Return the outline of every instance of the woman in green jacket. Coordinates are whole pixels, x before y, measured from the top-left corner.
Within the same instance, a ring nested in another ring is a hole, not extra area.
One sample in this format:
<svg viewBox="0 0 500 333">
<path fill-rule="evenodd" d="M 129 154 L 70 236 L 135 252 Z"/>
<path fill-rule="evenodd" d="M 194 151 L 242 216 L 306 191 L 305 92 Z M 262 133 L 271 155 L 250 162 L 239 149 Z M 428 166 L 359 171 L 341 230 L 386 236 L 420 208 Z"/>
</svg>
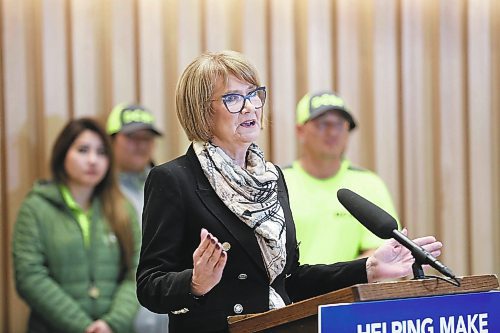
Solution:
<svg viewBox="0 0 500 333">
<path fill-rule="evenodd" d="M 135 273 L 138 257 L 140 235 L 132 207 L 126 202 L 116 184 L 110 141 L 104 130 L 92 119 L 82 118 L 70 121 L 59 135 L 54 145 L 51 160 L 52 182 L 38 181 L 22 203 L 15 226 L 13 241 L 13 258 L 15 273 L 16 288 L 31 310 L 27 332 L 123 333 L 132 331 L 132 324 L 138 305 L 135 293 Z"/>
</svg>

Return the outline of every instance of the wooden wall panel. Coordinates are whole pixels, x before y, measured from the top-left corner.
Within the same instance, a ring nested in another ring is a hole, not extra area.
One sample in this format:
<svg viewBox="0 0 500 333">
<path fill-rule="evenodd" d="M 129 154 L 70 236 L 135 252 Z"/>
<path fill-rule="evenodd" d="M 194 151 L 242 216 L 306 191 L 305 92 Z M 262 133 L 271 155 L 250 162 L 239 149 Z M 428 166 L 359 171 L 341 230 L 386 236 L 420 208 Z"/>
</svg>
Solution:
<svg viewBox="0 0 500 333">
<path fill-rule="evenodd" d="M 109 42 L 110 46 L 111 70 L 112 70 L 111 77 L 112 94 L 111 101 L 112 106 L 125 102 L 135 102 L 139 101 L 139 95 L 140 79 L 138 73 L 138 59 L 140 52 L 138 45 L 139 38 L 137 29 L 138 23 L 138 14 L 135 0 L 111 0 L 111 5 L 110 22 L 111 27 L 110 38 Z"/>
<path fill-rule="evenodd" d="M 500 222 L 493 220 L 494 212 L 499 206 L 494 207 L 493 196 L 493 175 L 498 173 L 498 168 L 493 170 L 492 148 L 493 130 L 498 131 L 498 128 L 493 128 L 492 89 L 499 89 L 491 86 L 492 79 L 491 66 L 492 62 L 491 53 L 491 23 L 489 15 L 493 1 L 483 0 L 475 2 L 468 7 L 468 27 L 467 32 L 469 37 L 468 60 L 468 75 L 469 79 L 468 102 L 468 110 L 469 150 L 470 206 L 471 210 L 470 219 L 472 269 L 474 273 L 492 272 L 495 258 L 499 254 L 494 252 L 494 238 L 499 236 L 492 233 L 493 224 Z M 483 109 L 487 112 L 477 112 Z"/>
<path fill-rule="evenodd" d="M 440 99 L 439 113 L 440 155 L 438 160 L 440 173 L 439 192 L 437 199 L 438 220 L 441 239 L 452 248 L 453 252 L 445 251 L 443 257 L 449 266 L 454 268 L 457 274 L 469 271 L 467 256 L 467 249 L 462 245 L 468 243 L 468 236 L 467 231 L 469 223 L 467 201 L 468 183 L 454 180 L 466 178 L 467 168 L 466 152 L 467 148 L 466 123 L 466 99 L 465 95 L 466 77 L 464 72 L 466 59 L 465 54 L 464 35 L 465 7 L 463 2 L 451 0 L 441 0 L 440 19 L 442 23 L 440 31 L 440 81 L 439 85 Z M 443 229 L 449 231 L 444 233 Z"/>
<path fill-rule="evenodd" d="M 53 144 L 59 131 L 70 118 L 72 113 L 71 108 L 71 85 L 68 73 L 71 69 L 69 62 L 68 45 L 67 13 L 68 7 L 67 1 L 63 0 L 50 0 L 42 3 L 41 22 L 42 20 L 42 52 L 41 59 L 43 62 L 43 74 L 41 87 L 43 87 L 43 114 L 40 118 L 44 134 L 43 145 L 44 156 L 40 164 L 46 168 L 42 176 L 49 177 L 51 171 L 47 169 Z"/>
<path fill-rule="evenodd" d="M 11 310 L 16 309 L 22 313 L 26 313 L 26 306 L 16 296 L 13 279 L 9 278 L 13 275 L 10 252 L 10 238 L 17 211 L 16 209 L 35 179 L 39 176 L 36 161 L 39 157 L 37 153 L 37 132 L 34 108 L 35 94 L 34 90 L 35 76 L 35 64 L 31 58 L 35 48 L 29 33 L 33 23 L 32 9 L 27 2 L 17 1 L 5 1 L 2 8 L 3 38 L 2 42 L 4 86 L 3 102 L 5 115 L 5 143 L 6 151 L 2 152 L 6 162 L 6 171 L 7 175 L 5 185 L 7 190 L 6 203 L 7 214 L 6 227 L 9 233 L 8 253 L 3 254 L 6 266 L 2 270 L 8 279 L 6 294 L 7 303 L 10 309 L 7 320 L 9 324 L 9 330 L 20 332 L 24 330 L 25 324 L 24 320 L 19 320 L 18 312 Z"/>
<path fill-rule="evenodd" d="M 251 13 L 251 15 L 243 15 L 242 19 L 241 34 L 237 37 L 241 45 L 241 50 L 253 63 L 259 72 L 260 76 L 261 84 L 267 87 L 269 95 L 274 93 L 270 89 L 270 84 L 268 71 L 269 67 L 268 54 L 269 50 L 268 37 L 268 13 L 266 5 L 267 0 L 245 0 L 240 9 L 242 13 Z M 263 120 L 264 129 L 259 139 L 258 143 L 268 157 L 271 155 L 270 146 L 270 132 L 269 99 L 264 109 L 264 122 Z"/>
<path fill-rule="evenodd" d="M 7 224 L 8 218 L 6 200 L 7 200 L 6 177 L 5 157 L 0 153 L 0 219 L 2 222 L 0 225 L 0 267 L 5 273 L 7 266 L 7 258 L 9 251 L 10 228 Z M 8 294 L 9 282 L 8 274 L 0 274 L 0 299 L 5 300 L 0 303 L 0 330 L 4 332 L 7 331 L 9 320 L 8 316 L 9 300 Z M 0 116 L 0 150 L 5 152 L 5 139 L 3 135 L 5 132 L 5 128 L 3 118 L 3 108 L 0 108 L 1 115 Z M 3 90 L 2 84 L 0 87 Z"/>
<path fill-rule="evenodd" d="M 179 77 L 187 65 L 198 55 L 205 50 L 203 31 L 204 16 L 201 10 L 203 0 L 188 0 L 184 1 L 178 1 L 178 17 L 179 23 L 178 34 L 173 43 L 178 43 L 180 39 L 186 42 L 178 44 L 178 59 L 177 76 Z M 185 152 L 189 144 L 183 130 L 178 126 L 178 138 L 182 138 L 177 143 L 178 150 Z"/>
<path fill-rule="evenodd" d="M 180 75 L 185 67 L 197 56 L 205 49 L 203 32 L 204 30 L 204 13 L 201 12 L 203 0 L 187 0 L 178 2 L 179 10 L 178 16 L 179 18 L 179 33 L 174 40 L 179 41 L 180 38 L 187 42 L 180 43 L 179 48 L 179 61 L 178 74 Z"/>
<path fill-rule="evenodd" d="M 492 219 L 493 253 L 497 255 L 493 255 L 493 272 L 500 276 L 500 242 L 498 238 L 500 234 L 500 171 L 500 137 L 500 89 L 497 88 L 500 87 L 500 1 L 492 1 L 490 11 L 490 22 L 491 36 L 490 40 L 492 48 L 492 62 L 491 66 L 492 78 L 491 84 L 492 90 L 492 107 L 491 111 L 492 117 L 491 127 L 492 135 L 491 143 L 492 165 L 492 198 L 493 204 Z"/>
<path fill-rule="evenodd" d="M 3 52 L 0 52 L 0 270 L 7 273 L 7 258 L 9 251 L 10 227 L 8 224 L 7 201 L 7 192 L 6 183 L 7 175 L 6 160 L 4 154 L 6 151 L 5 134 L 6 130 L 5 121 L 5 112 L 3 91 L 4 93 Z M 8 295 L 9 283 L 9 276 L 6 274 L 0 274 L 0 299 L 4 300 L 0 305 L 0 330 L 6 333 L 9 326 L 9 299 Z M 4 46 L 3 39 L 3 27 L 3 17 L 0 21 L 0 45 Z M 0 17 L 2 17 L 3 9 L 3 3 L 0 9 Z"/>
<path fill-rule="evenodd" d="M 270 40 L 271 66 L 270 73 L 271 77 L 269 90 L 273 93 L 269 96 L 270 119 L 271 121 L 270 127 L 271 135 L 271 155 L 274 162 L 278 164 L 285 165 L 291 163 L 295 155 L 296 150 L 295 133 L 294 129 L 295 123 L 295 117 L 293 111 L 296 105 L 295 86 L 296 74 L 295 67 L 293 26 L 294 20 L 294 7 L 292 2 L 284 0 L 270 0 L 271 4 L 270 11 Z"/>
<path fill-rule="evenodd" d="M 332 23 L 332 2 L 327 0 L 314 0 L 312 1 L 306 1 L 307 9 L 306 13 L 297 13 L 297 16 L 307 16 L 307 42 L 305 51 L 308 55 L 306 64 L 308 91 L 313 92 L 333 89 L 333 79 L 331 75 L 333 73 L 332 64 L 333 63 L 332 44 L 334 38 L 330 29 L 324 29 Z M 300 99 L 302 96 L 298 96 Z"/>
<path fill-rule="evenodd" d="M 165 46 L 166 39 L 163 35 L 167 32 L 164 27 L 165 22 L 164 17 L 163 2 L 159 1 L 154 2 L 146 0 L 140 0 L 138 9 L 139 13 L 139 41 L 138 46 L 141 89 L 140 90 L 140 100 L 145 105 L 153 112 L 162 130 L 165 130 L 164 125 L 168 117 L 166 112 L 167 108 L 166 91 L 166 76 L 165 61 L 168 50 Z M 177 153 L 176 149 L 167 145 L 162 142 L 158 142 L 159 148 L 157 151 L 156 159 L 158 163 L 165 162 L 169 156 Z"/>
<path fill-rule="evenodd" d="M 169 139 L 158 140 L 157 153 L 163 150 L 169 153 L 167 160 L 184 153 L 187 149 L 188 143 L 187 138 L 184 133 L 179 124 L 175 110 L 175 89 L 178 77 L 179 67 L 179 44 L 178 40 L 179 32 L 179 2 L 174 0 L 163 1 L 163 26 L 165 30 L 164 36 L 164 65 L 165 85 L 164 89 L 165 99 L 164 120 L 165 138 Z"/>
<path fill-rule="evenodd" d="M 360 35 L 360 2 L 345 0 L 339 0 L 337 3 L 337 38 L 335 42 L 337 46 L 337 92 L 343 97 L 346 102 L 347 107 L 351 110 L 353 117 L 359 121 L 361 120 L 360 85 Z M 351 134 L 347 153 L 347 157 L 357 164 L 363 165 L 360 138 L 360 131 L 356 131 Z"/>
<path fill-rule="evenodd" d="M 397 211 L 402 214 L 401 196 L 395 194 L 400 193 L 401 184 L 400 153 L 401 146 L 399 136 L 401 131 L 400 88 L 400 71 L 401 61 L 399 51 L 399 44 L 400 28 L 398 24 L 400 12 L 397 3 L 391 0 L 384 0 L 374 7 L 373 61 L 368 63 L 373 66 L 373 139 L 374 169 L 386 183 L 393 198 Z M 364 131 L 366 124 L 364 120 L 360 125 L 360 131 Z"/>
<path fill-rule="evenodd" d="M 434 189 L 433 161 L 434 133 L 432 129 L 433 121 L 432 105 L 433 93 L 433 82 L 435 82 L 435 73 L 431 72 L 432 51 L 426 37 L 429 37 L 428 25 L 430 18 L 426 17 L 424 7 L 413 1 L 402 1 L 402 83 L 403 131 L 401 139 L 403 143 L 403 166 L 404 210 L 402 216 L 403 223 L 409 227 L 411 231 L 410 235 L 433 233 L 435 228 L 431 223 L 434 217 L 433 213 L 435 200 Z"/>
<path fill-rule="evenodd" d="M 248 0 L 233 0 L 231 1 L 227 1 L 226 6 L 226 13 L 228 17 L 228 23 L 230 28 L 228 30 L 228 44 L 230 49 L 242 52 L 243 40 L 245 37 L 243 33 L 244 26 L 246 21 L 252 21 L 256 24 L 258 24 L 259 20 L 258 12 L 255 12 L 253 7 L 249 7 Z M 259 9 L 258 5 L 256 8 Z"/>
<path fill-rule="evenodd" d="M 359 6 L 356 11 L 359 13 L 358 20 L 359 24 L 357 49 L 358 56 L 357 71 L 358 76 L 356 96 L 357 102 L 357 113 L 360 126 L 356 134 L 354 145 L 350 147 L 350 150 L 354 150 L 357 161 L 364 167 L 373 170 L 375 157 L 374 142 L 374 91 L 373 87 L 374 77 L 374 70 L 373 66 L 374 58 L 374 18 L 373 16 L 374 2 L 369 0 L 364 0 L 359 2 Z"/>
<path fill-rule="evenodd" d="M 230 11 L 231 6 L 230 4 L 231 0 L 205 0 L 205 25 L 204 30 L 206 43 L 205 50 L 215 52 L 231 48 L 230 47 L 230 30 L 229 21 L 231 16 L 238 16 L 241 22 L 244 16 L 249 16 L 250 14 L 241 13 L 237 14 Z"/>
<path fill-rule="evenodd" d="M 72 0 L 71 3 L 70 21 L 72 34 L 71 38 L 73 79 L 73 104 L 72 106 L 75 117 L 88 116 L 97 116 L 100 112 L 102 105 L 102 99 L 99 66 L 103 60 L 100 56 L 98 46 L 98 39 L 100 35 L 99 25 L 100 15 L 104 14 L 98 10 L 98 4 L 99 0 L 92 0 L 86 1 Z"/>
<path fill-rule="evenodd" d="M 155 148 L 155 160 L 160 163 L 184 153 L 189 144 L 176 118 L 174 102 L 177 79 L 188 63 L 205 50 L 235 49 L 241 51 L 255 64 L 268 91 L 265 128 L 259 142 L 269 160 L 282 165 L 290 164 L 297 156 L 295 133 L 295 105 L 304 92 L 332 88 L 343 96 L 359 123 L 359 129 L 353 133 L 347 156 L 358 164 L 376 170 L 386 182 L 395 200 L 402 224 L 415 236 L 434 233 L 446 243 L 442 260 L 460 275 L 500 272 L 500 104 L 500 2 L 495 0 L 360 0 L 163 0 L 0 0 L 1 43 L 0 66 L 0 228 L 2 235 L 0 239 L 0 298 L 7 300 L 0 305 L 0 330 L 15 333 L 24 331 L 27 309 L 14 290 L 10 254 L 10 238 L 19 205 L 35 179 L 49 176 L 48 161 L 54 138 L 69 118 L 93 115 L 104 122 L 113 104 L 123 101 L 139 101 L 152 110 L 165 134 Z"/>
<path fill-rule="evenodd" d="M 294 16 L 294 44 L 295 50 L 294 49 L 296 65 L 295 69 L 296 85 L 295 83 L 296 102 L 298 102 L 305 94 L 309 92 L 309 77 L 311 72 L 315 71 L 309 68 L 309 49 L 310 29 L 309 27 L 310 23 L 309 6 L 311 2 L 299 1 L 294 1 L 294 12 L 296 13 Z M 331 74 L 325 71 L 320 75 L 325 75 L 327 76 Z M 295 108 L 289 112 L 296 112 Z M 329 51 L 323 48 L 324 51 L 328 52 Z M 331 15 L 333 12 L 333 8 L 330 13 Z M 331 39 L 335 38 L 332 34 Z M 334 52 L 331 48 L 330 52 Z M 329 62 L 333 62 L 332 58 Z"/>
</svg>

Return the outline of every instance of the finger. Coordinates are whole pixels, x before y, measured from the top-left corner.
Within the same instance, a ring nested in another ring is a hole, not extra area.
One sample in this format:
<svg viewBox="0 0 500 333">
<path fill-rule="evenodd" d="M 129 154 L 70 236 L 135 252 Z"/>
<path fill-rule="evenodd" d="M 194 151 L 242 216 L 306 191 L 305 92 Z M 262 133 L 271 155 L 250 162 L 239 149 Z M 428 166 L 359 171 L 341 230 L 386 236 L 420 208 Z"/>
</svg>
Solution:
<svg viewBox="0 0 500 333">
<path fill-rule="evenodd" d="M 216 237 L 210 234 L 208 234 L 208 237 L 206 241 L 206 246 L 203 250 L 202 256 L 206 257 L 207 261 L 213 253 L 218 243 L 218 241 Z"/>
<path fill-rule="evenodd" d="M 200 258 L 199 256 L 200 262 L 201 263 L 207 263 L 209 262 L 211 257 L 214 255 L 214 251 L 216 251 L 216 247 L 218 243 L 217 244 L 216 238 L 212 237 L 209 242 L 208 246 L 200 253 Z M 215 265 L 215 263 L 212 264 Z"/>
<path fill-rule="evenodd" d="M 226 264 L 228 255 L 227 252 L 223 251 L 222 251 L 221 255 L 215 267 L 218 271 L 223 270 Z"/>
<path fill-rule="evenodd" d="M 214 266 L 215 266 L 221 255 L 222 248 L 220 243 L 216 243 L 213 251 L 211 255 L 208 259 L 209 262 Z"/>
<path fill-rule="evenodd" d="M 427 251 L 430 252 L 437 251 L 441 249 L 443 245 L 441 242 L 437 241 L 435 242 L 421 246 Z"/>
<path fill-rule="evenodd" d="M 401 232 L 402 233 L 406 236 L 408 236 L 408 229 L 407 231 L 406 227 L 402 229 Z"/>
<path fill-rule="evenodd" d="M 212 235 L 205 230 L 207 229 L 202 229 L 201 233 L 200 234 L 200 243 L 195 251 L 194 250 L 193 258 L 197 258 L 201 257 L 203 253 L 207 250 L 211 243 Z"/>
<path fill-rule="evenodd" d="M 393 238 L 386 240 L 383 246 L 388 246 L 392 248 L 394 253 L 399 251 L 400 243 Z"/>
<path fill-rule="evenodd" d="M 426 237 L 422 237 L 414 239 L 413 238 L 413 242 L 420 246 L 422 246 L 436 242 L 437 242 L 436 238 L 433 236 L 424 236 Z"/>
<path fill-rule="evenodd" d="M 439 250 L 434 251 L 430 252 L 432 256 L 437 257 L 439 257 L 441 255 L 441 251 Z"/>
<path fill-rule="evenodd" d="M 215 268 L 223 255 L 225 252 L 222 247 L 222 244 L 218 243 L 217 243 L 214 251 L 210 259 L 210 262 L 213 266 Z"/>
<path fill-rule="evenodd" d="M 203 228 L 202 227 L 200 234 L 200 241 L 202 241 L 206 238 L 209 233 L 207 229 Z"/>
<path fill-rule="evenodd" d="M 213 236 L 209 233 L 207 231 L 204 238 L 200 239 L 199 247 L 201 251 L 204 251 L 210 245 L 210 241 L 211 241 Z"/>
</svg>

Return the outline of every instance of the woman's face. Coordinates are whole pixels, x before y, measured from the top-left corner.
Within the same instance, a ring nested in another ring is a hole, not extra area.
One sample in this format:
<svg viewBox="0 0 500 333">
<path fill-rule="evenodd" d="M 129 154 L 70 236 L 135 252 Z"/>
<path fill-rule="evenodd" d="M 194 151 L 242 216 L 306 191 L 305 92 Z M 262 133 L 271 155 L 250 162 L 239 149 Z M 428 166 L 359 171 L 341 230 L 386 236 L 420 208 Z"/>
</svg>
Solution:
<svg viewBox="0 0 500 333">
<path fill-rule="evenodd" d="M 242 81 L 231 75 L 230 74 L 226 87 L 223 82 L 219 82 L 214 94 L 213 98 L 212 106 L 214 110 L 213 126 L 212 131 L 213 135 L 212 142 L 223 149 L 227 152 L 242 149 L 246 150 L 250 144 L 258 139 L 261 131 L 262 107 L 258 108 L 247 99 L 241 112 L 234 113 L 230 113 L 222 100 L 222 96 L 233 93 L 245 96 L 259 87 L 257 87 L 247 82 Z"/>
<path fill-rule="evenodd" d="M 102 140 L 95 132 L 88 130 L 84 130 L 75 140 L 70 147 L 66 155 L 64 163 L 64 167 L 68 177 L 68 185 L 93 188 L 99 184 L 107 172 L 109 165 L 109 159 Z"/>
</svg>

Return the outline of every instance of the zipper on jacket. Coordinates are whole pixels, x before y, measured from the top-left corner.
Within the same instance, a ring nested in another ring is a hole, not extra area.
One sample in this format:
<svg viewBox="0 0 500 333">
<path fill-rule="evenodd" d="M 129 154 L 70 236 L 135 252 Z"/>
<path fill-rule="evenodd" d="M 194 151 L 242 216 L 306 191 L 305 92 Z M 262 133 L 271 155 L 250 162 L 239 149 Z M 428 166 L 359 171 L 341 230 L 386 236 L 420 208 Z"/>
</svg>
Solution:
<svg viewBox="0 0 500 333">
<path fill-rule="evenodd" d="M 89 295 L 92 301 L 92 306 L 91 310 L 96 310 L 96 304 L 97 300 L 100 296 L 100 290 L 96 284 L 94 275 L 95 271 L 95 254 L 93 250 L 94 248 L 96 233 L 96 226 L 95 215 L 96 217 L 95 211 L 96 207 L 92 207 L 92 211 L 93 213 L 90 219 L 90 239 L 89 241 L 90 245 L 88 249 L 87 248 L 88 254 L 89 266 L 89 275 L 90 283 L 88 291 L 88 295 Z M 94 314 L 91 315 L 94 317 Z"/>
</svg>

